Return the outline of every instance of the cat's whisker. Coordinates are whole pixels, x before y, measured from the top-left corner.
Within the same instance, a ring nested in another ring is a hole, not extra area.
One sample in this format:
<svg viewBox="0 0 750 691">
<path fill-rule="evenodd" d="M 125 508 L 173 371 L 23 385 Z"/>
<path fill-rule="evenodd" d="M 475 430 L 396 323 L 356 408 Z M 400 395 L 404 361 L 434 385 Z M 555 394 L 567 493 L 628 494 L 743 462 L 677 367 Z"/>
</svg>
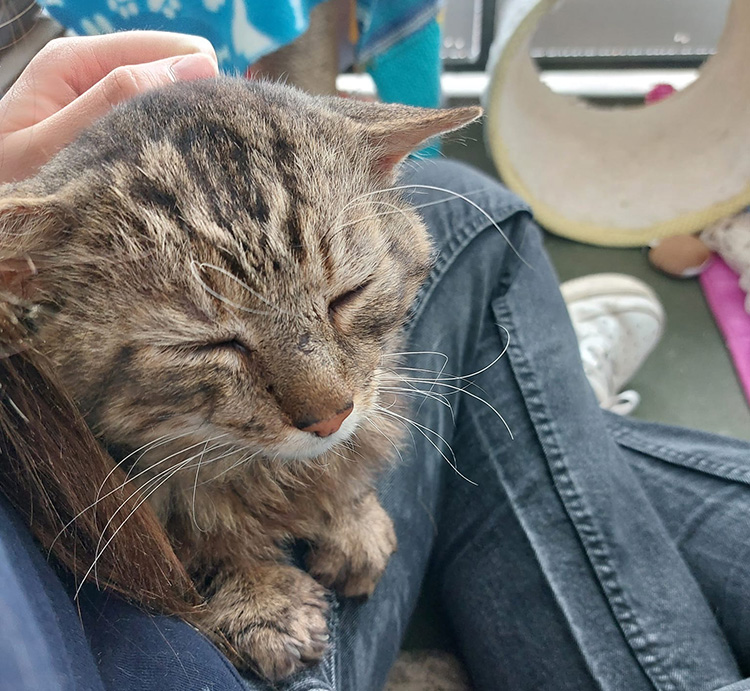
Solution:
<svg viewBox="0 0 750 691">
<path fill-rule="evenodd" d="M 47 551 L 51 553 L 52 548 L 58 539 L 82 516 L 87 512 L 112 495 L 122 490 L 130 483 L 159 465 L 203 443 L 209 443 L 228 435 L 222 434 L 207 440 L 203 440 L 171 454 L 156 463 L 150 465 L 132 477 L 128 477 L 129 472 L 124 481 L 103 495 L 99 496 L 103 487 L 107 480 L 118 468 L 120 464 L 116 464 L 114 468 L 110 470 L 103 483 L 101 484 L 94 501 L 80 511 L 61 528 L 52 541 Z M 189 432 L 183 435 L 179 435 L 175 438 L 180 438 L 193 432 Z"/>
<path fill-rule="evenodd" d="M 450 402 L 447 398 L 447 395 L 430 390 L 421 389 L 416 386 L 410 381 L 402 380 L 409 388 L 405 388 L 396 386 L 382 386 L 381 390 L 386 392 L 419 395 L 433 399 L 452 410 Z"/>
<path fill-rule="evenodd" d="M 272 302 L 256 291 L 240 279 L 230 272 L 222 268 L 212 264 L 202 263 L 198 265 L 200 269 L 208 268 L 220 272 L 228 278 L 239 285 L 261 302 L 279 313 L 288 315 L 292 314 L 278 305 Z"/>
<path fill-rule="evenodd" d="M 477 486 L 477 483 L 469 479 L 458 470 L 456 458 L 451 446 L 441 435 L 430 428 L 392 411 L 379 408 L 382 413 L 388 415 L 401 422 L 415 427 L 423 436 L 438 452 L 454 471 L 459 476 L 471 484 Z M 437 437 L 445 444 L 454 460 L 452 463 L 449 458 L 431 437 L 426 433 L 429 432 Z"/>
<path fill-rule="evenodd" d="M 210 439 L 201 441 L 179 450 L 169 455 L 157 462 L 145 468 L 128 481 L 122 483 L 108 494 L 123 489 L 134 480 L 146 473 L 154 471 L 153 469 L 169 460 L 203 444 L 204 450 L 198 454 L 194 454 L 172 466 L 158 472 L 152 477 L 148 479 L 140 486 L 134 486 L 133 492 L 128 496 L 120 508 L 125 504 L 134 496 L 145 489 L 149 484 L 158 479 L 171 472 L 175 467 L 180 468 L 184 467 L 185 463 L 193 460 L 207 451 L 213 451 L 233 445 L 233 442 L 224 442 L 216 444 L 208 449 L 205 449 L 205 445 L 227 435 L 223 434 Z M 112 515 L 102 531 L 102 536 L 112 519 L 120 509 L 118 509 Z"/>
<path fill-rule="evenodd" d="M 465 380 L 461 377 L 452 376 L 438 377 L 436 371 L 416 368 L 394 368 L 386 371 L 383 377 L 387 384 L 389 379 L 393 379 L 397 382 L 425 383 L 429 384 L 433 382 L 437 383 L 444 382 L 451 382 L 455 381 L 461 384 L 461 391 L 466 387 L 474 387 L 483 394 L 487 396 L 487 391 L 474 381 Z M 401 373 L 396 369 L 403 369 L 405 373 L 410 371 L 421 372 L 424 374 L 417 376 Z M 436 376 L 425 376 L 428 374 L 435 374 Z"/>
<path fill-rule="evenodd" d="M 350 439 L 347 439 L 341 442 L 341 446 L 345 447 L 351 453 L 364 460 L 366 460 L 365 456 L 362 453 Z"/>
<path fill-rule="evenodd" d="M 391 191 L 390 189 L 383 189 L 381 190 L 376 190 L 371 192 L 358 195 L 353 198 L 345 204 L 338 213 L 337 218 L 344 214 L 348 208 L 355 204 L 366 204 L 379 203 L 370 199 L 370 198 L 376 194 L 384 192 Z M 426 192 L 421 192 L 422 194 L 426 194 Z"/>
<path fill-rule="evenodd" d="M 334 227 L 336 231 L 340 231 L 359 222 L 376 218 L 381 216 L 399 213 L 412 225 L 412 221 L 407 216 L 406 209 L 399 207 L 395 204 L 388 202 L 376 200 L 368 202 L 371 204 L 387 207 L 392 210 L 378 213 L 352 220 L 345 223 L 340 223 Z"/>
<path fill-rule="evenodd" d="M 397 393 L 401 395 L 412 397 L 421 397 L 423 403 L 425 399 L 434 400 L 450 410 L 452 420 L 455 425 L 455 417 L 453 409 L 449 401 L 445 400 L 445 397 L 441 394 L 437 394 L 415 388 L 411 389 L 406 389 L 398 387 L 383 387 L 382 390 L 391 393 Z"/>
<path fill-rule="evenodd" d="M 111 476 L 124 464 L 135 455 L 142 451 L 140 456 L 133 462 L 133 468 L 142 459 L 146 452 L 165 444 L 176 440 L 190 434 L 190 432 L 186 432 L 178 435 L 164 435 L 141 446 L 128 454 L 120 461 L 116 462 L 114 466 L 107 474 L 100 485 L 100 486 L 94 498 L 98 500 L 104 487 Z M 126 480 L 128 479 L 132 468 L 130 468 L 126 474 Z"/>
<path fill-rule="evenodd" d="M 399 378 L 396 382 L 392 382 L 388 385 L 391 391 L 407 391 L 397 384 L 404 384 L 409 387 L 408 391 L 430 397 L 434 397 L 446 406 L 451 406 L 451 402 L 447 397 L 455 392 L 448 392 L 446 393 L 434 391 L 432 386 L 428 390 L 416 385 L 421 382 L 413 382 L 407 379 Z"/>
<path fill-rule="evenodd" d="M 214 269 L 226 275 L 245 288 L 254 296 L 266 304 L 271 304 L 259 295 L 243 282 L 229 272 L 214 265 L 199 262 L 193 258 L 190 263 L 190 268 L 194 277 L 206 292 L 222 302 L 234 308 L 247 313 L 265 316 L 271 316 L 269 312 L 254 310 L 231 300 L 212 289 L 202 278 L 199 273 L 202 268 L 209 268 Z M 283 313 L 280 307 L 271 305 L 275 310 Z"/>
<path fill-rule="evenodd" d="M 452 196 L 444 197 L 440 199 L 416 205 L 411 205 L 411 210 L 417 210 L 456 200 L 456 196 Z M 374 219 L 379 217 L 396 213 L 396 211 L 382 211 L 384 212 L 377 213 L 349 221 L 338 227 L 346 227 L 356 223 Z M 465 193 L 468 196 L 474 194 L 478 194 L 488 189 L 485 187 Z M 404 211 L 402 209 L 398 208 L 396 208 L 400 212 Z"/>
<path fill-rule="evenodd" d="M 444 360 L 439 372 L 437 374 L 437 380 L 441 379 L 446 367 L 448 363 L 448 359 L 447 356 Z M 422 406 L 427 399 L 423 399 L 419 406 L 417 410 L 417 415 L 421 410 Z M 455 425 L 455 418 L 454 413 L 452 407 L 448 406 L 450 407 L 452 419 Z M 430 387 L 430 392 L 434 391 L 434 383 Z M 407 385 L 412 386 L 408 382 Z"/>
<path fill-rule="evenodd" d="M 135 489 L 112 514 L 102 530 L 94 553 L 95 557 L 89 569 L 84 576 L 81 584 L 76 592 L 76 597 L 85 580 L 93 571 L 95 581 L 99 580 L 96 574 L 96 565 L 102 553 L 117 535 L 125 523 L 145 501 L 179 471 L 190 467 L 189 463 L 202 455 L 205 450 L 198 454 L 193 455 L 171 467 L 159 472 L 140 487 Z M 110 538 L 109 537 L 102 547 L 102 542 L 107 530 L 118 513 L 139 493 L 143 494 L 142 498 L 136 500 L 137 504 L 114 531 Z M 218 457 L 210 459 L 210 463 L 220 460 L 233 453 L 234 449 Z M 216 445 L 207 450 L 212 451 L 231 444 L 231 442 Z"/>
<path fill-rule="evenodd" d="M 441 379 L 450 358 L 444 353 L 437 351 L 407 351 L 404 352 L 388 354 L 384 355 L 382 359 L 386 360 L 388 356 L 397 357 L 420 355 L 435 355 L 443 358 L 443 363 L 439 371 L 431 370 L 424 370 L 437 375 L 437 379 Z M 386 372 L 393 374 L 401 381 L 405 381 L 395 370 L 401 369 L 401 366 L 395 365 L 390 368 L 386 368 Z M 417 413 L 421 410 L 422 403 L 420 403 Z M 430 387 L 431 392 L 435 387 Z M 451 413 L 453 417 L 453 411 L 451 407 Z"/>
<path fill-rule="evenodd" d="M 364 419 L 368 423 L 378 432 L 389 442 L 396 452 L 402 464 L 404 463 L 404 459 L 400 449 L 398 447 L 393 441 L 380 427 L 375 421 L 374 417 L 365 414 Z"/>
<path fill-rule="evenodd" d="M 98 577 L 96 571 L 97 564 L 103 552 L 115 538 L 127 521 L 140 507 L 146 501 L 162 486 L 167 482 L 194 456 L 185 461 L 160 473 L 156 477 L 151 479 L 140 489 L 130 495 L 113 514 L 107 522 L 102 532 L 96 547 L 92 563 L 82 577 L 74 595 L 74 599 L 78 598 L 81 589 L 93 571 L 95 581 L 98 586 Z M 103 545 L 101 544 L 107 529 L 111 524 L 115 516 L 130 500 L 138 491 L 142 491 L 152 483 L 154 488 L 149 488 L 137 502 L 135 506 L 115 530 Z M 162 475 L 167 476 L 161 480 Z"/>
<path fill-rule="evenodd" d="M 381 206 L 385 206 L 393 210 L 387 213 L 400 213 L 411 227 L 415 223 L 407 214 L 406 209 L 401 208 L 394 204 L 389 202 L 375 200 L 368 203 Z M 353 223 L 339 223 L 339 220 L 342 214 L 340 213 L 336 217 L 336 221 L 328 231 L 324 234 L 324 238 L 334 238 L 348 226 Z"/>
<path fill-rule="evenodd" d="M 201 454 L 196 467 L 196 471 L 195 480 L 193 484 L 192 501 L 192 520 L 195 527 L 199 532 L 206 532 L 200 527 L 197 522 L 195 505 L 197 488 L 199 485 L 198 480 L 205 453 L 205 449 Z M 244 455 L 227 469 L 218 475 L 208 479 L 200 483 L 201 486 L 207 482 L 211 482 L 223 474 L 232 470 L 251 458 L 259 452 L 251 456 Z M 209 459 L 205 465 L 208 465 L 217 462 L 237 453 L 241 453 L 244 449 L 233 446 L 229 450 L 217 457 Z"/>
<path fill-rule="evenodd" d="M 466 202 L 482 214 L 500 234 L 520 261 L 533 270 L 533 268 L 523 257 L 506 234 L 488 212 L 475 202 L 464 195 L 449 189 L 430 185 L 418 184 L 405 184 L 377 190 L 360 195 L 351 201 L 355 201 L 379 194 L 409 189 L 429 190 L 443 192 L 454 196 Z"/>
<path fill-rule="evenodd" d="M 439 351 L 401 351 L 399 352 L 395 352 L 385 353 L 381 356 L 383 359 L 393 357 L 402 357 L 414 355 L 434 355 L 442 357 L 447 364 L 449 358 L 446 354 Z"/>
<path fill-rule="evenodd" d="M 346 461 L 350 460 L 343 454 L 335 448 L 331 448 L 330 450 L 329 448 L 329 453 L 331 453 L 336 456 Z"/>
<path fill-rule="evenodd" d="M 202 486 L 209 483 L 215 482 L 219 478 L 227 474 L 241 465 L 251 460 L 261 453 L 262 453 L 262 449 L 253 453 L 244 456 L 238 461 L 214 476 L 198 483 L 198 486 Z"/>
<path fill-rule="evenodd" d="M 460 387 L 444 382 L 437 382 L 431 379 L 424 379 L 410 378 L 409 381 L 417 383 L 424 383 L 428 384 L 432 383 L 436 386 L 439 386 L 451 389 L 454 393 L 462 393 L 480 402 L 490 409 L 498 418 L 502 422 L 508 433 L 511 439 L 515 438 L 508 424 L 504 418 L 491 403 L 479 396 L 469 391 L 465 387 Z"/>
<path fill-rule="evenodd" d="M 172 459 L 205 443 L 212 443 L 228 436 L 228 433 L 224 433 L 193 443 L 174 452 L 154 463 L 150 464 L 134 475 L 126 479 L 126 482 L 131 482 L 161 465 L 167 461 Z M 213 447 L 209 450 L 213 450 L 230 445 L 234 442 L 223 442 Z M 118 489 L 124 487 L 126 483 L 122 483 Z"/>
<path fill-rule="evenodd" d="M 62 256 L 55 256 L 54 261 L 54 266 L 57 270 L 62 267 L 70 268 L 88 266 L 101 266 L 105 264 L 113 266 L 119 266 L 127 264 L 140 262 L 155 254 L 157 250 L 150 250 L 128 256 L 119 256 L 116 258 L 98 256 L 87 258 L 76 257 L 75 259 Z M 44 270 L 47 265 L 43 258 L 36 262 L 38 270 Z"/>
<path fill-rule="evenodd" d="M 378 403 L 374 406 L 374 410 L 387 415 L 395 405 L 396 406 L 399 402 L 399 398 L 396 394 L 392 393 L 390 394 L 393 398 L 392 402 L 386 406 L 384 406 Z M 416 439 L 410 426 L 404 424 L 401 420 L 397 420 L 410 436 L 412 444 L 412 448 L 416 448 Z"/>
<path fill-rule="evenodd" d="M 199 475 L 202 461 L 208 446 L 208 442 L 206 442 L 198 462 L 195 475 L 195 479 L 193 484 L 192 499 L 192 521 L 195 528 L 200 532 L 204 532 L 197 523 L 195 503 L 196 505 L 196 495 Z"/>
<path fill-rule="evenodd" d="M 461 384 L 450 391 L 439 392 L 441 395 L 446 396 L 454 395 L 471 387 L 478 390 L 481 394 L 487 396 L 487 391 L 475 382 L 456 377 L 418 376 L 408 375 L 394 370 L 390 370 L 383 376 L 383 380 L 386 385 L 390 385 L 405 384 L 409 385 L 420 384 L 429 384 L 430 388 L 428 390 L 434 393 L 435 386 L 455 381 Z M 426 373 L 434 374 L 433 370 L 425 370 Z"/>
<path fill-rule="evenodd" d="M 491 362 L 474 372 L 463 375 L 449 375 L 446 377 L 441 378 L 446 381 L 457 380 L 465 380 L 474 377 L 487 371 L 503 358 L 507 351 L 510 343 L 510 331 L 500 324 L 496 325 L 506 333 L 506 342 L 500 354 L 494 358 Z M 434 373 L 435 370 L 394 365 L 389 367 L 392 370 L 417 371 Z M 427 351 L 412 351 L 414 352 L 395 353 L 390 355 L 408 355 L 429 354 L 440 355 L 448 359 L 443 353 Z"/>
</svg>

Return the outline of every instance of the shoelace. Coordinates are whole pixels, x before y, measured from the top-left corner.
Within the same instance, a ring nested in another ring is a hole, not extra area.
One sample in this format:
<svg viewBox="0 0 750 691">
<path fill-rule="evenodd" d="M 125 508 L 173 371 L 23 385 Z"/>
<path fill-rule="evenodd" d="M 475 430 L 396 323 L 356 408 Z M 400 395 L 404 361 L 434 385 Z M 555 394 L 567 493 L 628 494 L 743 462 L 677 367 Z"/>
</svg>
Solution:
<svg viewBox="0 0 750 691">
<path fill-rule="evenodd" d="M 628 415 L 634 411 L 639 404 L 641 399 L 639 394 L 634 390 L 625 390 L 614 396 L 608 401 L 601 403 L 601 407 L 619 415 Z"/>
<path fill-rule="evenodd" d="M 634 411 L 639 404 L 641 399 L 639 394 L 634 390 L 626 390 L 618 393 L 614 390 L 612 364 L 608 356 L 610 349 L 601 338 L 595 339 L 583 337 L 580 342 L 580 351 L 585 373 L 589 379 L 595 378 L 603 380 L 607 393 L 613 392 L 600 402 L 600 407 L 620 415 L 628 415 Z"/>
</svg>

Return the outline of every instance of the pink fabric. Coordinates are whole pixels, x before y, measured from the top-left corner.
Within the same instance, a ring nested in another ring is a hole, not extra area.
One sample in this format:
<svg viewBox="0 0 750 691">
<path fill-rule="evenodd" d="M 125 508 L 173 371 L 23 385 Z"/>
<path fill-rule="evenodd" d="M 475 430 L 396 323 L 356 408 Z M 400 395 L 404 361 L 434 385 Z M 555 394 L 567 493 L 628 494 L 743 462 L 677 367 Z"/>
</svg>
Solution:
<svg viewBox="0 0 750 691">
<path fill-rule="evenodd" d="M 750 315 L 744 309 L 745 293 L 739 288 L 739 276 L 717 255 L 709 268 L 700 275 L 700 281 L 705 295 L 719 328 L 723 335 L 734 364 L 739 379 L 747 399 L 750 404 Z"/>
</svg>

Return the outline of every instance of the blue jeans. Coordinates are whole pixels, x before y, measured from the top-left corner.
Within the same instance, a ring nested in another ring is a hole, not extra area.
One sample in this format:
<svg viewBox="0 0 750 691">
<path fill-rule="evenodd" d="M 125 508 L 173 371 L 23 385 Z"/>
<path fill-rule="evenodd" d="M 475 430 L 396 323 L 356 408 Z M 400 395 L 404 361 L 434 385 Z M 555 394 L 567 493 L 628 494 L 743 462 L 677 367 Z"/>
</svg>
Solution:
<svg viewBox="0 0 750 691">
<path fill-rule="evenodd" d="M 615 417 L 601 412 L 582 372 L 577 343 L 536 225 L 524 205 L 490 178 L 457 163 L 438 160 L 408 169 L 404 181 L 465 192 L 503 229 L 517 253 L 484 214 L 459 199 L 421 208 L 439 251 L 435 268 L 420 294 L 409 328 L 409 350 L 425 352 L 410 356 L 402 373 L 417 379 L 476 373 L 470 380 L 442 380 L 440 385 L 406 382 L 438 395 L 414 400 L 412 440 L 395 470 L 382 480 L 382 502 L 394 520 L 400 545 L 374 595 L 368 602 L 340 601 L 331 609 L 331 652 L 322 663 L 277 688 L 287 691 L 380 690 L 399 647 L 425 573 L 435 579 L 459 647 L 476 689 L 489 691 L 562 690 L 682 691 L 750 689 L 750 596 L 750 445 L 739 441 Z M 258 690 L 270 688 L 256 680 L 243 680 L 205 639 L 181 621 L 149 615 L 92 588 L 85 591 L 78 614 L 67 591 L 10 510 L 2 504 L 0 520 L 0 689 L 90 689 L 119 691 Z M 417 187 L 412 196 L 418 206 L 445 198 L 447 194 Z"/>
</svg>

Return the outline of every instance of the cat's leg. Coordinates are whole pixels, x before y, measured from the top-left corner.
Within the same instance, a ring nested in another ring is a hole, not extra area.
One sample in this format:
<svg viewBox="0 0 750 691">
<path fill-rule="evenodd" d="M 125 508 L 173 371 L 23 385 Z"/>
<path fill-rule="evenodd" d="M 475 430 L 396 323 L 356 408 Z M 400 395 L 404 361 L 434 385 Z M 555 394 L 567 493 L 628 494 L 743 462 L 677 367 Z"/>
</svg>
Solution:
<svg viewBox="0 0 750 691">
<path fill-rule="evenodd" d="M 201 614 L 201 623 L 214 634 L 213 639 L 240 670 L 251 670 L 272 681 L 286 678 L 303 667 L 320 659 L 325 653 L 329 636 L 326 621 L 328 605 L 325 589 L 307 574 L 296 567 L 275 562 L 246 561 L 221 570 L 203 592 L 207 599 L 206 611 Z"/>
<path fill-rule="evenodd" d="M 374 491 L 369 490 L 341 506 L 339 511 L 324 524 L 316 536 L 308 557 L 308 570 L 320 583 L 346 597 L 371 596 L 397 546 L 397 540 L 392 521 L 381 505 Z"/>
<path fill-rule="evenodd" d="M 205 598 L 205 605 L 195 621 L 240 670 L 251 670 L 272 681 L 279 680 L 320 659 L 327 650 L 328 634 L 326 616 L 329 605 L 325 588 L 307 573 L 286 562 L 287 556 L 275 543 L 271 536 L 263 535 L 261 526 L 255 526 L 261 529 L 252 533 L 247 530 L 196 534 L 182 531 L 179 550 L 200 594 Z"/>
</svg>

